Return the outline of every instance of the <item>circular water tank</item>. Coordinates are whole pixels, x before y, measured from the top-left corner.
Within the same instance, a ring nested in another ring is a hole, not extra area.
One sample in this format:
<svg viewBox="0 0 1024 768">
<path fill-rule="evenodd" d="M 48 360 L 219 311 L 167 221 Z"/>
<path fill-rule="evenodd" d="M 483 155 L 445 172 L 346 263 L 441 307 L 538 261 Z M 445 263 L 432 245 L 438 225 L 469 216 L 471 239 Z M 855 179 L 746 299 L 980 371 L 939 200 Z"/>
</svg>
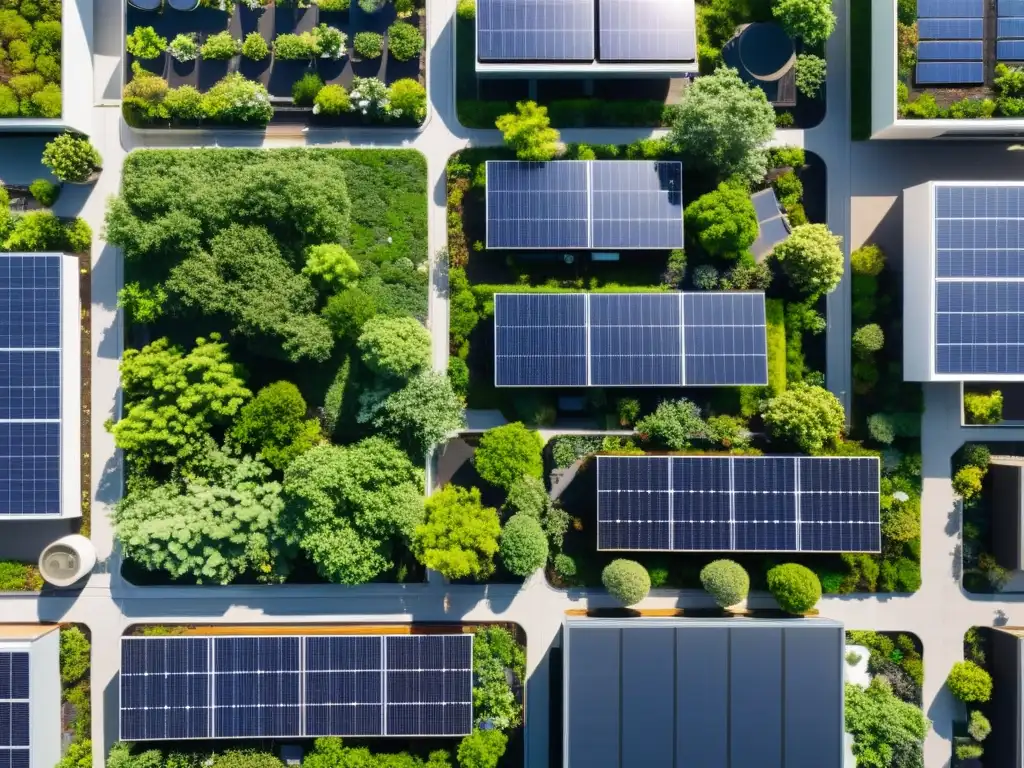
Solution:
<svg viewBox="0 0 1024 768">
<path fill-rule="evenodd" d="M 740 34 L 738 43 L 740 59 L 744 68 L 759 81 L 775 81 L 781 79 L 795 64 L 795 45 L 793 40 L 780 25 L 769 22 L 748 24 Z"/>
<path fill-rule="evenodd" d="M 69 587 L 89 574 L 97 562 L 95 550 L 89 539 L 79 534 L 72 534 L 63 537 L 44 548 L 39 559 L 39 570 L 46 582 L 58 587 Z"/>
</svg>

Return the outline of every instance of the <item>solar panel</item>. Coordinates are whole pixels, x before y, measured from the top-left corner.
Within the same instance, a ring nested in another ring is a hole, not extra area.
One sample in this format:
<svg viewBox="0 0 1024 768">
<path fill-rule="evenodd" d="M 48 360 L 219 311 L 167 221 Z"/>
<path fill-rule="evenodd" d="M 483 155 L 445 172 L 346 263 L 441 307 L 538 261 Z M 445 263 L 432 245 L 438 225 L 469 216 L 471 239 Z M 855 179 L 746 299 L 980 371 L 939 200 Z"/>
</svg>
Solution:
<svg viewBox="0 0 1024 768">
<path fill-rule="evenodd" d="M 925 41 L 919 43 L 917 49 L 917 56 L 919 61 L 936 61 L 981 60 L 983 52 L 983 41 Z"/>
<path fill-rule="evenodd" d="M 1 652 L 0 657 L 0 768 L 29 768 L 30 761 L 29 664 L 29 654 L 25 652 Z"/>
<path fill-rule="evenodd" d="M 922 62 L 917 64 L 915 79 L 918 84 L 971 84 L 982 83 L 984 79 L 984 66 L 982 62 Z"/>
<path fill-rule="evenodd" d="M 693 2 L 672 2 L 668 0 L 599 0 L 599 58 L 604 61 L 694 61 L 696 56 L 696 41 L 694 7 Z"/>
<path fill-rule="evenodd" d="M 1024 60 L 1024 40 L 998 40 L 996 43 L 996 58 L 1000 61 L 1020 61 Z"/>
<path fill-rule="evenodd" d="M 998 0 L 997 5 L 997 15 L 1001 17 L 1024 17 L 1024 0 Z"/>
<path fill-rule="evenodd" d="M 417 736 L 422 735 L 460 735 L 469 733 L 473 727 L 472 704 L 472 635 L 406 635 L 385 637 L 386 679 L 386 730 L 389 735 Z"/>
<path fill-rule="evenodd" d="M 590 382 L 592 386 L 682 386 L 680 315 L 679 293 L 657 294 L 592 294 L 589 301 L 590 345 Z"/>
<path fill-rule="evenodd" d="M 747 292 L 688 292 L 683 295 L 683 344 L 685 369 L 684 382 L 689 386 L 767 385 L 767 361 L 765 299 L 763 293 Z"/>
<path fill-rule="evenodd" d="M 997 38 L 1024 38 L 1024 18 L 1016 17 L 1005 17 L 997 19 Z"/>
<path fill-rule="evenodd" d="M 682 165 L 678 162 L 634 161 L 593 161 L 589 163 L 591 179 L 591 248 L 637 248 L 666 249 L 683 248 Z"/>
<path fill-rule="evenodd" d="M 597 456 L 598 550 L 872 552 L 880 551 L 879 463 L 876 457 L 719 456 Z"/>
<path fill-rule="evenodd" d="M 790 231 L 773 188 L 769 187 L 753 194 L 751 198 L 758 220 L 758 236 L 750 249 L 757 259 L 763 258 L 773 251 L 776 246 L 788 238 Z"/>
<path fill-rule="evenodd" d="M 214 736 L 220 738 L 287 736 L 300 734 L 301 713 L 300 691 L 299 636 L 283 637 L 217 637 L 213 639 L 214 667 Z"/>
<path fill-rule="evenodd" d="M 923 19 L 918 20 L 918 36 L 920 40 L 981 40 L 983 36 L 983 22 L 982 18 L 960 19 Z"/>
<path fill-rule="evenodd" d="M 495 342 L 495 386 L 587 386 L 587 342 L 586 319 L 587 303 L 585 294 L 495 294 L 494 299 Z"/>
<path fill-rule="evenodd" d="M 590 61 L 594 59 L 594 0 L 479 0 L 477 7 L 477 56 L 480 61 Z"/>
<path fill-rule="evenodd" d="M 310 636 L 305 639 L 305 670 L 304 675 L 306 736 L 371 736 L 383 734 L 383 666 L 382 643 L 380 636 Z"/>
<path fill-rule="evenodd" d="M 589 241 L 587 163 L 575 161 L 531 162 L 509 161 L 487 161 L 486 166 L 486 197 L 487 215 L 486 238 L 488 248 L 587 248 Z"/>
<path fill-rule="evenodd" d="M 917 0 L 917 15 L 919 19 L 933 17 L 954 17 L 981 18 L 984 14 L 983 0 Z"/>
<path fill-rule="evenodd" d="M 162 739 L 212 738 L 211 719 L 210 645 L 207 638 L 177 637 L 158 638 L 142 637 L 138 638 L 122 638 L 120 682 L 120 739 L 128 741 Z"/>
</svg>

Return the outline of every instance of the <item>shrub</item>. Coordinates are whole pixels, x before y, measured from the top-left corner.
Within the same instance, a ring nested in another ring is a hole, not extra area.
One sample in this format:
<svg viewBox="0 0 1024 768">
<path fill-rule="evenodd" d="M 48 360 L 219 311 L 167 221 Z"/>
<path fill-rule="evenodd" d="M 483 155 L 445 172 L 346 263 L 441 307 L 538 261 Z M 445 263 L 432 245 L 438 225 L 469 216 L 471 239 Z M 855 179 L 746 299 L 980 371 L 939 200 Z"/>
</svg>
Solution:
<svg viewBox="0 0 1024 768">
<path fill-rule="evenodd" d="M 18 562 L 10 561 L 0 561 L 0 591 L 37 591 L 42 589 L 43 583 L 40 575 L 33 566 Z"/>
<path fill-rule="evenodd" d="M 499 548 L 498 540 L 501 530 L 497 510 L 482 505 L 479 489 L 447 485 L 426 499 L 426 515 L 423 523 L 416 527 L 412 540 L 412 551 L 419 562 L 451 579 L 470 577 L 480 579 L 490 576 L 494 571 L 493 557 Z"/>
<path fill-rule="evenodd" d="M 734 561 L 726 559 L 712 561 L 700 571 L 700 579 L 703 587 L 714 599 L 719 606 L 724 608 L 742 602 L 748 595 L 750 583 L 749 576 L 743 567 Z"/>
<path fill-rule="evenodd" d="M 347 44 L 347 35 L 340 30 L 325 23 L 321 23 L 310 32 L 313 38 L 314 54 L 322 58 L 336 60 L 344 57 Z"/>
<path fill-rule="evenodd" d="M 64 133 L 47 143 L 43 152 L 42 161 L 59 180 L 71 182 L 84 182 L 99 168 L 102 161 L 100 155 L 87 138 Z"/>
<path fill-rule="evenodd" d="M 632 606 L 642 601 L 649 593 L 651 586 L 649 574 L 643 566 L 635 561 L 624 559 L 615 559 L 602 570 L 602 583 L 611 595 L 625 606 Z"/>
<path fill-rule="evenodd" d="M 316 43 L 311 33 L 298 34 L 284 33 L 276 36 L 273 43 L 274 54 L 276 58 L 284 60 L 299 60 L 312 58 L 315 52 Z"/>
<path fill-rule="evenodd" d="M 392 56 L 400 61 L 407 61 L 419 55 L 425 45 L 425 40 L 417 28 L 408 23 L 399 21 L 391 25 L 387 31 L 388 48 Z"/>
<path fill-rule="evenodd" d="M 167 298 L 166 293 L 160 285 L 150 289 L 143 288 L 138 282 L 126 283 L 118 293 L 118 306 L 124 310 L 132 323 L 139 324 L 151 323 L 161 316 L 164 302 Z"/>
<path fill-rule="evenodd" d="M 772 13 L 791 36 L 802 38 L 805 44 L 812 46 L 824 43 L 833 32 L 836 24 L 836 17 L 833 12 L 830 0 L 775 0 L 772 6 Z"/>
<path fill-rule="evenodd" d="M 307 72 L 297 81 L 292 85 L 292 92 L 293 104 L 301 106 L 310 106 L 314 104 L 315 99 L 319 92 L 324 86 L 323 80 L 316 74 L 312 72 Z"/>
<path fill-rule="evenodd" d="M 801 94 L 809 98 L 817 98 L 826 79 L 826 61 L 820 57 L 812 54 L 799 54 L 796 60 L 796 87 Z"/>
<path fill-rule="evenodd" d="M 601 439 L 581 435 L 567 435 L 555 438 L 552 442 L 552 458 L 556 467 L 560 469 L 568 468 L 577 461 L 601 448 Z"/>
<path fill-rule="evenodd" d="M 350 6 L 350 0 L 316 0 L 316 3 L 321 10 L 335 12 L 344 12 L 349 10 Z"/>
<path fill-rule="evenodd" d="M 360 270 L 358 265 L 342 246 L 335 243 L 326 243 L 319 245 L 314 245 L 307 249 L 306 258 L 306 264 L 302 271 L 306 275 L 316 278 L 329 287 L 336 288 L 343 288 L 351 285 L 359 275 Z"/>
<path fill-rule="evenodd" d="M 381 57 L 383 50 L 383 36 L 377 33 L 366 31 L 355 34 L 353 45 L 355 53 L 359 55 L 362 59 L 375 59 Z"/>
<path fill-rule="evenodd" d="M 357 342 L 363 361 L 371 371 L 383 376 L 404 380 L 429 367 L 430 359 L 430 334 L 415 318 L 376 316 L 365 323 Z"/>
<path fill-rule="evenodd" d="M 495 768 L 505 753 L 508 738 L 502 731 L 495 728 L 488 730 L 475 729 L 461 740 L 457 749 L 457 760 L 460 768 Z"/>
<path fill-rule="evenodd" d="M 348 93 L 342 85 L 325 85 L 317 94 L 314 100 L 314 114 L 321 114 L 327 116 L 337 116 L 352 109 Z"/>
<path fill-rule="evenodd" d="M 965 761 L 972 760 L 979 758 L 983 755 L 984 751 L 983 747 L 979 744 L 968 742 L 957 744 L 955 748 L 956 759 Z"/>
<path fill-rule="evenodd" d="M 360 8 L 364 13 L 371 14 L 375 13 L 385 6 L 387 0 L 358 0 L 358 4 Z"/>
<path fill-rule="evenodd" d="M 184 85 L 168 90 L 164 98 L 163 105 L 169 118 L 183 120 L 198 120 L 204 116 L 203 101 L 203 94 L 191 85 Z"/>
<path fill-rule="evenodd" d="M 392 117 L 399 118 L 404 116 L 410 118 L 419 124 L 425 119 L 427 111 L 427 99 L 426 90 L 422 84 L 412 78 L 404 78 L 395 82 L 389 87 L 388 92 Z"/>
<path fill-rule="evenodd" d="M 773 257 L 780 261 L 793 286 L 814 296 L 831 292 L 838 284 L 844 272 L 844 259 L 840 246 L 841 238 L 831 233 L 825 224 L 805 224 L 794 228 L 789 238 L 774 246 Z"/>
<path fill-rule="evenodd" d="M 852 273 L 861 275 L 876 276 L 880 274 L 884 268 L 885 264 L 885 258 L 884 254 L 878 246 L 873 244 L 867 244 L 855 250 L 850 256 Z"/>
<path fill-rule="evenodd" d="M 640 419 L 635 426 L 636 431 L 643 439 L 672 450 L 683 450 L 689 447 L 692 440 L 707 437 L 707 426 L 702 417 L 699 406 L 683 397 L 673 401 L 661 401 L 654 412 Z"/>
<path fill-rule="evenodd" d="M 895 432 L 891 421 L 887 415 L 879 413 L 869 416 L 867 422 L 868 430 L 871 438 L 877 442 L 887 445 L 891 444 L 895 438 Z"/>
<path fill-rule="evenodd" d="M 82 631 L 78 627 L 73 626 L 60 629 L 60 666 L 61 682 L 66 686 L 72 686 L 84 677 L 90 666 L 90 642 Z"/>
<path fill-rule="evenodd" d="M 199 55 L 199 46 L 197 42 L 195 33 L 182 33 L 175 36 L 168 45 L 168 51 L 173 58 L 180 62 L 188 62 L 197 59 Z"/>
<path fill-rule="evenodd" d="M 991 724 L 987 717 L 979 710 L 975 710 L 970 713 L 968 728 L 968 732 L 975 741 L 983 741 L 991 732 Z"/>
<path fill-rule="evenodd" d="M 713 290 L 717 287 L 719 280 L 719 275 L 718 271 L 713 265 L 703 264 L 696 267 L 693 272 L 692 279 L 694 287 L 700 290 Z"/>
<path fill-rule="evenodd" d="M 793 170 L 782 174 L 775 179 L 773 185 L 780 202 L 785 210 L 801 203 L 803 196 L 803 183 Z"/>
<path fill-rule="evenodd" d="M 791 563 L 777 566 L 768 571 L 767 578 L 768 588 L 784 612 L 794 614 L 805 614 L 813 608 L 821 598 L 821 584 L 814 572 L 802 565 Z"/>
<path fill-rule="evenodd" d="M 201 47 L 200 52 L 204 59 L 215 60 L 228 60 L 235 56 L 240 50 L 241 42 L 232 37 L 230 31 L 225 30 L 208 37 Z"/>
<path fill-rule="evenodd" d="M 515 422 L 484 431 L 474 455 L 474 461 L 477 471 L 484 480 L 508 492 L 523 476 L 531 476 L 539 479 L 543 477 L 542 440 L 538 433 L 530 430 L 520 422 Z"/>
<path fill-rule="evenodd" d="M 685 251 L 677 249 L 671 251 L 667 262 L 666 269 L 662 277 L 662 282 L 668 287 L 672 289 L 677 289 L 681 287 L 686 275 L 686 268 L 687 260 Z"/>
<path fill-rule="evenodd" d="M 556 555 L 553 562 L 554 570 L 562 579 L 567 580 L 577 575 L 577 567 L 575 561 L 571 556 L 561 553 Z"/>
<path fill-rule="evenodd" d="M 544 161 L 553 159 L 559 152 L 559 135 L 557 130 L 551 128 L 547 108 L 532 101 L 516 102 L 516 112 L 500 115 L 495 121 L 495 126 L 502 132 L 505 143 L 508 147 L 515 150 L 517 159 L 531 161 Z"/>
<path fill-rule="evenodd" d="M 538 519 L 528 514 L 515 514 L 506 523 L 502 530 L 500 538 L 500 552 L 502 561 L 509 572 L 519 576 L 528 576 L 547 562 L 548 552 L 548 542 Z"/>
<path fill-rule="evenodd" d="M 45 207 L 52 207 L 58 198 L 60 191 L 60 186 L 46 179 L 36 179 L 31 184 L 29 188 L 30 193 L 35 200 Z"/>
<path fill-rule="evenodd" d="M 458 0 L 456 11 L 457 17 L 465 21 L 471 21 L 476 19 L 476 7 L 475 0 Z"/>
<path fill-rule="evenodd" d="M 952 486 L 955 493 L 962 498 L 965 502 L 970 501 L 979 495 L 982 489 L 982 482 L 985 475 L 985 471 L 979 467 L 973 466 L 966 466 L 958 469 L 952 480 Z"/>
<path fill-rule="evenodd" d="M 89 253 L 92 243 L 92 230 L 84 219 L 76 218 L 64 226 L 64 237 L 66 250 L 72 253 Z"/>
<path fill-rule="evenodd" d="M 696 237 L 697 241 L 708 254 L 733 259 L 750 247 L 758 237 L 758 225 L 757 216 L 749 194 L 743 185 L 722 183 L 715 190 L 699 197 L 685 209 L 685 220 L 687 231 Z"/>
<path fill-rule="evenodd" d="M 786 439 L 798 447 L 801 451 L 812 454 L 819 451 L 826 445 L 833 444 L 840 436 L 845 424 L 845 415 L 842 405 L 832 393 L 818 386 L 793 386 L 768 400 L 763 407 L 762 417 L 769 432 L 775 437 Z"/>
<path fill-rule="evenodd" d="M 270 47 L 262 35 L 257 32 L 249 32 L 243 40 L 241 47 L 241 54 L 247 58 L 254 61 L 263 61 L 270 53 Z"/>
<path fill-rule="evenodd" d="M 957 462 L 959 466 L 975 466 L 983 469 L 987 468 L 991 457 L 989 449 L 985 445 L 977 444 L 965 444 L 958 453 Z"/>
<path fill-rule="evenodd" d="M 550 499 L 543 480 L 535 476 L 527 475 L 514 482 L 509 491 L 503 509 L 513 515 L 522 514 L 540 519 L 545 513 L 550 505 Z"/>
<path fill-rule="evenodd" d="M 965 393 L 963 399 L 965 412 L 969 423 L 980 424 L 999 424 L 1002 420 L 1003 399 L 1001 391 L 996 390 L 987 394 L 971 392 Z"/>
<path fill-rule="evenodd" d="M 143 26 L 134 28 L 132 33 L 127 36 L 126 43 L 126 50 L 137 59 L 152 59 L 158 57 L 167 47 L 167 39 L 157 34 L 152 26 Z"/>
<path fill-rule="evenodd" d="M 12 229 L 3 243 L 3 250 L 32 252 L 61 250 L 64 242 L 64 231 L 59 219 L 51 211 L 32 211 L 17 218 Z"/>
<path fill-rule="evenodd" d="M 852 339 L 853 349 L 855 353 L 861 357 L 868 357 L 873 353 L 881 350 L 884 345 L 884 334 L 880 326 L 876 324 L 870 324 L 858 328 L 853 335 Z"/>
<path fill-rule="evenodd" d="M 368 77 L 354 77 L 349 95 L 354 108 L 364 115 L 379 118 L 387 118 L 389 107 L 387 86 L 378 78 Z"/>
<path fill-rule="evenodd" d="M 13 117 L 19 115 L 19 107 L 18 98 L 14 91 L 7 85 L 0 85 L 0 117 Z"/>
<path fill-rule="evenodd" d="M 203 113 L 213 121 L 224 123 L 250 123 L 264 125 L 273 117 L 273 110 L 267 90 L 261 83 L 249 80 L 237 72 L 232 72 L 220 80 L 203 96 Z"/>
<path fill-rule="evenodd" d="M 992 691 L 992 678 L 986 670 L 971 661 L 959 661 L 954 664 L 946 680 L 946 684 L 951 693 L 959 700 L 968 703 L 976 702 L 983 703 L 990 699 Z"/>
<path fill-rule="evenodd" d="M 447 374 L 453 389 L 460 397 L 465 398 L 468 391 L 469 381 L 469 370 L 465 360 L 455 356 L 451 356 L 448 363 Z"/>
<path fill-rule="evenodd" d="M 319 421 L 306 418 L 308 406 L 295 384 L 288 381 L 279 381 L 262 388 L 253 400 L 242 407 L 232 426 L 230 434 L 235 444 L 257 454 L 273 468 L 284 470 L 292 460 L 311 448 L 320 440 Z"/>
</svg>

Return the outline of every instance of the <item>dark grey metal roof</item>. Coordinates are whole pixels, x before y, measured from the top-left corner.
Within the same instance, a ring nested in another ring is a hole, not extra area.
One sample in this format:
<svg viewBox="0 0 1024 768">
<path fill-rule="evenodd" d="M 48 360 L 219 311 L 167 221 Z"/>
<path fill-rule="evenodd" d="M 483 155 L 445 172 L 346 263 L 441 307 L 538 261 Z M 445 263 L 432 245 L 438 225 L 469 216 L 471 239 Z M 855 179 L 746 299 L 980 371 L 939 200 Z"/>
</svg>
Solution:
<svg viewBox="0 0 1024 768">
<path fill-rule="evenodd" d="M 564 628 L 564 768 L 828 768 L 843 764 L 843 625 L 826 619 L 760 620 L 734 618 L 712 619 L 610 619 L 567 617 Z"/>
<path fill-rule="evenodd" d="M 773 187 L 769 187 L 752 195 L 751 200 L 758 218 L 759 232 L 758 237 L 750 249 L 755 258 L 759 261 L 768 256 L 778 244 L 787 239 L 790 233 L 788 223 L 784 217 Z"/>
</svg>

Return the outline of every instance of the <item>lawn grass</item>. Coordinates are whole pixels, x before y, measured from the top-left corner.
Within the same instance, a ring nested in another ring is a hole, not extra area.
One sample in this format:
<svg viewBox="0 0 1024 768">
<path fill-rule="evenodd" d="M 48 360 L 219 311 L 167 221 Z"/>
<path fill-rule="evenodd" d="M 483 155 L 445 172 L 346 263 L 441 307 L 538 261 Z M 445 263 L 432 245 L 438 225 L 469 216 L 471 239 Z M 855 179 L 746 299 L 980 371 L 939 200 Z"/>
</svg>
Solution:
<svg viewBox="0 0 1024 768">
<path fill-rule="evenodd" d="M 872 25 L 871 10 L 872 3 L 861 0 L 848 5 L 850 30 L 850 101 L 851 139 L 856 140 L 866 140 L 870 138 L 871 130 L 871 86 L 872 68 L 871 29 Z"/>
</svg>

